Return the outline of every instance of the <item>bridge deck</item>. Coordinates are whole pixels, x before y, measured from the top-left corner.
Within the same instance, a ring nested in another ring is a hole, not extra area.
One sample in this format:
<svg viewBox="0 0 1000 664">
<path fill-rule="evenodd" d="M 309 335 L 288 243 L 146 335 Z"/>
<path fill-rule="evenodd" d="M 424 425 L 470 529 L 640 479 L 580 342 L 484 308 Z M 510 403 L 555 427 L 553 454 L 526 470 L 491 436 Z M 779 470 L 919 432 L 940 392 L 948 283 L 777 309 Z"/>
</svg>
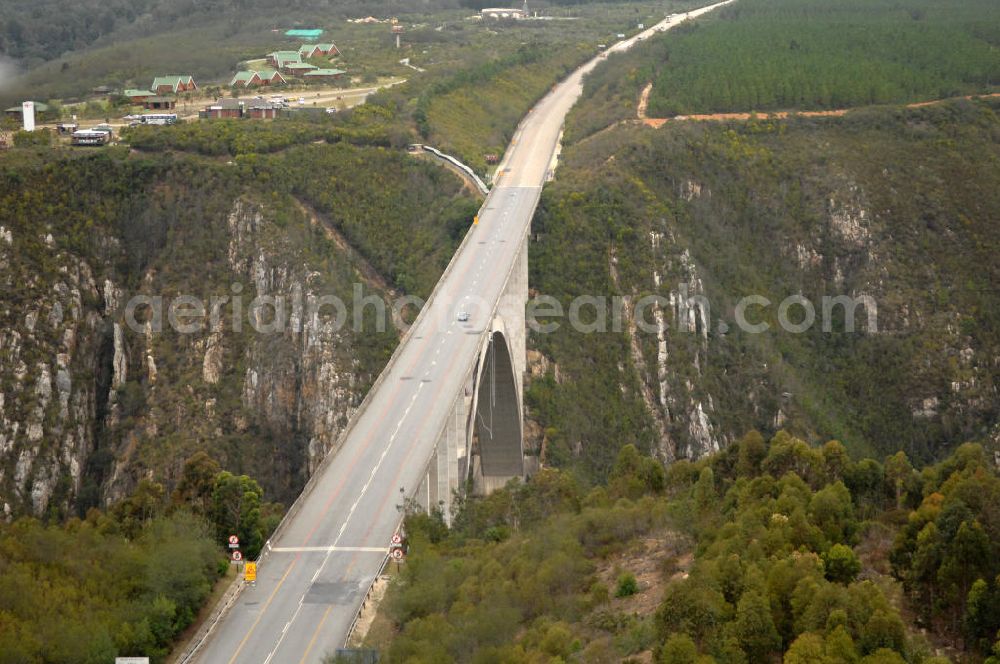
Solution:
<svg viewBox="0 0 1000 664">
<path fill-rule="evenodd" d="M 482 332 L 488 325 L 531 219 L 557 144 L 564 117 L 581 92 L 581 77 L 600 60 L 596 57 L 557 86 L 522 120 L 502 165 L 505 171 L 483 205 L 478 226 L 473 227 L 417 323 L 401 345 L 338 452 L 324 464 L 276 535 L 261 562 L 256 585 L 243 590 L 192 659 L 208 663 L 314 662 L 341 646 L 366 592 L 381 567 L 389 541 L 401 518 L 397 506 L 420 485 L 444 422 L 476 358 Z M 471 313 L 467 324 L 456 320 L 460 308 Z M 622 51 L 636 38 L 612 48 Z M 649 35 L 666 21 L 642 34 Z"/>
</svg>

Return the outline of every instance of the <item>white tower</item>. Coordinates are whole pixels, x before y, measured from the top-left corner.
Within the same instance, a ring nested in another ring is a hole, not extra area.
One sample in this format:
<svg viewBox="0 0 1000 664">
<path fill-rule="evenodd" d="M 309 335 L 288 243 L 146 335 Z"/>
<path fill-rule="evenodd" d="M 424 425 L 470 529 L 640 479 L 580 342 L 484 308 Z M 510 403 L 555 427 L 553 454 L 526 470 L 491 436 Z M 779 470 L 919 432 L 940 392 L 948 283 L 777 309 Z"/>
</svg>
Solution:
<svg viewBox="0 0 1000 664">
<path fill-rule="evenodd" d="M 22 103 L 22 117 L 24 130 L 30 132 L 34 131 L 35 127 L 35 113 L 34 102 L 30 101 L 26 101 Z"/>
</svg>

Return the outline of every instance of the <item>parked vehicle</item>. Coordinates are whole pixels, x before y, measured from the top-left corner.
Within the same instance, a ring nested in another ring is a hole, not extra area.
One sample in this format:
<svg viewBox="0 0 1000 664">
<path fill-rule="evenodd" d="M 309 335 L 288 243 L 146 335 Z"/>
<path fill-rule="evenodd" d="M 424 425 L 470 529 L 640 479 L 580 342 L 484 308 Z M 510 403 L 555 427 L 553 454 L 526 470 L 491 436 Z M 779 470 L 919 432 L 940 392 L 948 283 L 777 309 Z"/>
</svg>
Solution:
<svg viewBox="0 0 1000 664">
<path fill-rule="evenodd" d="M 178 118 L 176 114 L 146 114 L 139 116 L 138 124 L 149 125 L 171 125 L 176 123 Z"/>
</svg>

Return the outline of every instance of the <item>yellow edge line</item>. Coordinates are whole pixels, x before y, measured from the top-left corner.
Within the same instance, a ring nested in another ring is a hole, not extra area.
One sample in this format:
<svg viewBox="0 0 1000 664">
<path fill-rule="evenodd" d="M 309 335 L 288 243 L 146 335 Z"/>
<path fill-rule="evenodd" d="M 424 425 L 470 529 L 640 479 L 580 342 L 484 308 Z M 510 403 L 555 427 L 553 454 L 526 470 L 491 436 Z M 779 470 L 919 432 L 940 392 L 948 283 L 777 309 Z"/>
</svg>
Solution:
<svg viewBox="0 0 1000 664">
<path fill-rule="evenodd" d="M 286 579 L 291 570 L 295 565 L 298 560 L 293 560 L 266 602 L 257 618 L 242 640 L 228 663 L 231 664 L 236 660 L 243 648 L 262 618 L 267 609 Z"/>
<path fill-rule="evenodd" d="M 316 641 L 323 625 L 332 608 L 332 605 L 328 605 L 317 627 L 314 632 L 302 657 L 300 660 L 299 664 L 304 664 Z"/>
</svg>

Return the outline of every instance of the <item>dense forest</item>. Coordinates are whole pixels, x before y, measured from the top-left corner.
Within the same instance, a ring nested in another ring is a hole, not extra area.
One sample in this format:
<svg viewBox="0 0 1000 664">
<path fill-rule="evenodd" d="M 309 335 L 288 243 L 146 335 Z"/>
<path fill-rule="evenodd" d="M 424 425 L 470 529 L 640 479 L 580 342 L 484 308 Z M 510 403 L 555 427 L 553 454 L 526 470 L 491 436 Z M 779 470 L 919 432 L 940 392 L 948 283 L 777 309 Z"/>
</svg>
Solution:
<svg viewBox="0 0 1000 664">
<path fill-rule="evenodd" d="M 631 446 L 621 448 L 605 487 L 582 484 L 572 474 L 550 470 L 484 498 L 468 499 L 449 530 L 435 515 L 413 514 L 405 522 L 410 553 L 367 640 L 391 662 L 590 662 L 657 661 L 665 664 L 754 663 L 768 662 L 893 664 L 983 660 L 1000 636 L 1000 475 L 992 452 L 973 444 L 963 445 L 941 463 L 916 471 L 902 452 L 882 460 L 852 460 L 837 440 L 817 447 L 779 431 L 769 442 L 753 431 L 722 452 L 694 463 L 681 461 L 666 469 Z"/>
<path fill-rule="evenodd" d="M 0 662 L 7 664 L 104 664 L 119 656 L 144 654 L 154 662 L 164 662 L 176 636 L 184 631 L 200 612 L 216 581 L 231 568 L 224 547 L 229 534 L 238 534 L 248 557 L 255 557 L 267 535 L 274 529 L 282 507 L 263 502 L 263 492 L 253 479 L 224 472 L 207 454 L 201 453 L 186 461 L 180 483 L 171 495 L 160 483 L 145 481 L 130 496 L 106 510 L 90 509 L 83 518 L 74 518 L 56 526 L 25 517 L 0 526 Z"/>
<path fill-rule="evenodd" d="M 925 100 L 993 91 L 1000 82 L 1000 6 L 989 0 L 906 0 L 741 0 L 703 21 L 658 39 L 650 49 L 653 89 L 648 112 L 655 118 L 677 114 L 782 109 L 830 109 Z"/>
</svg>

